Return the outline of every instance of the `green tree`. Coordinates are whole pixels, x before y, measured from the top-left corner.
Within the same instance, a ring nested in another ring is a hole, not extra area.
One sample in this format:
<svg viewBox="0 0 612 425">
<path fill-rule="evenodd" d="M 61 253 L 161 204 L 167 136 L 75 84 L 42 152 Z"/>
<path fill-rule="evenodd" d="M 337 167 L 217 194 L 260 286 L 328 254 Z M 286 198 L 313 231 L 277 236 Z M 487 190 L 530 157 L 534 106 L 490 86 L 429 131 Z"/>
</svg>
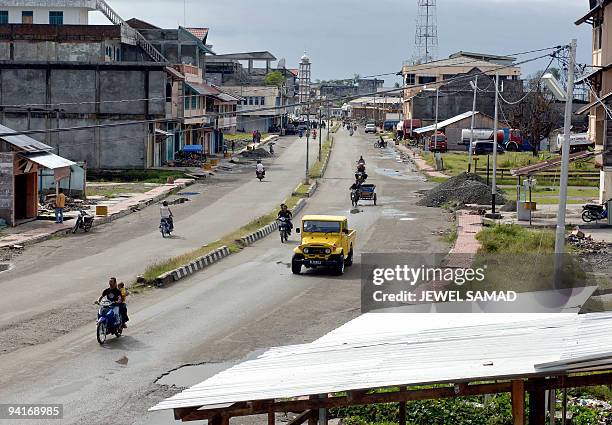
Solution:
<svg viewBox="0 0 612 425">
<path fill-rule="evenodd" d="M 265 85 L 272 86 L 281 87 L 284 83 L 285 80 L 283 74 L 279 71 L 272 71 L 265 76 L 264 83 Z"/>
</svg>

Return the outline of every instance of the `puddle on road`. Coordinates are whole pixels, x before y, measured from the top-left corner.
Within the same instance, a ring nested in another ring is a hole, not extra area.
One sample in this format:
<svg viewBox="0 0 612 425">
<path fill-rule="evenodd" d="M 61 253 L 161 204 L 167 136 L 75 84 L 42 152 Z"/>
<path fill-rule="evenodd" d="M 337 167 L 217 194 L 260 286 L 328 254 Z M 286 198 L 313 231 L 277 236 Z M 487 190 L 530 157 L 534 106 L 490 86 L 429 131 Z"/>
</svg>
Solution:
<svg viewBox="0 0 612 425">
<path fill-rule="evenodd" d="M 13 266 L 9 263 L 0 263 L 0 273 L 11 270 Z"/>
<path fill-rule="evenodd" d="M 373 171 L 380 175 L 389 177 L 397 179 L 413 181 L 424 181 L 424 178 L 417 174 L 406 174 L 410 171 L 404 171 L 392 169 L 384 168 L 377 168 Z"/>
<path fill-rule="evenodd" d="M 172 386 L 182 388 L 187 388 L 200 383 L 223 371 L 228 369 L 240 363 L 256 358 L 265 351 L 264 349 L 254 351 L 242 359 L 224 362 L 209 362 L 193 365 L 185 365 L 167 373 L 154 382 L 161 385 Z"/>
</svg>

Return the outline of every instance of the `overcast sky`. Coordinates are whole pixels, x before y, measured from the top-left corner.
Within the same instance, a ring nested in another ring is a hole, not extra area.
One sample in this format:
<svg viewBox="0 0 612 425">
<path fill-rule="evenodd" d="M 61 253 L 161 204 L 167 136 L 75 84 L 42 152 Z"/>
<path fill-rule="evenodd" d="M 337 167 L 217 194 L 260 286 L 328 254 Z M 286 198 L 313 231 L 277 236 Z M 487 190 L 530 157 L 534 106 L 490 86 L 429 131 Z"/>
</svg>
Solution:
<svg viewBox="0 0 612 425">
<path fill-rule="evenodd" d="M 312 62 L 313 79 L 347 78 L 357 73 L 363 76 L 399 71 L 402 61 L 415 54 L 414 41 L 417 0 L 251 0 L 187 0 L 186 26 L 210 27 L 208 40 L 216 53 L 268 50 L 278 58 L 287 58 L 287 67 L 295 67 L 304 50 L 308 52 Z M 498 54 L 507 54 L 568 43 L 571 38 L 578 38 L 578 62 L 590 63 L 591 32 L 588 24 L 577 27 L 572 23 L 588 11 L 588 0 L 439 0 L 437 9 L 439 44 L 437 57 L 441 58 L 459 50 Z M 136 17 L 162 27 L 173 28 L 184 24 L 183 0 L 108 0 L 109 4 L 125 19 Z M 547 62 L 541 61 L 523 66 L 523 73 L 528 74 L 545 67 Z M 91 23 L 108 23 L 103 16 L 97 13 L 91 16 Z"/>
</svg>

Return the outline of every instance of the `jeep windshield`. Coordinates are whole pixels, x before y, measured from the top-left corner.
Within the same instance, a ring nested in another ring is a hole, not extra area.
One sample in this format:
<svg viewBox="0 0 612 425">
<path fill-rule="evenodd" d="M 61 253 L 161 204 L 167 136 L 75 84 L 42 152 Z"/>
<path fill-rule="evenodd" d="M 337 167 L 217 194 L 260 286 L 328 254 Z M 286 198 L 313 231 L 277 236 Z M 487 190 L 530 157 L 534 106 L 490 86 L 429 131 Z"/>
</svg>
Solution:
<svg viewBox="0 0 612 425">
<path fill-rule="evenodd" d="M 308 220 L 303 222 L 303 231 L 311 233 L 340 233 L 341 226 L 341 222 L 326 221 L 322 221 Z"/>
</svg>

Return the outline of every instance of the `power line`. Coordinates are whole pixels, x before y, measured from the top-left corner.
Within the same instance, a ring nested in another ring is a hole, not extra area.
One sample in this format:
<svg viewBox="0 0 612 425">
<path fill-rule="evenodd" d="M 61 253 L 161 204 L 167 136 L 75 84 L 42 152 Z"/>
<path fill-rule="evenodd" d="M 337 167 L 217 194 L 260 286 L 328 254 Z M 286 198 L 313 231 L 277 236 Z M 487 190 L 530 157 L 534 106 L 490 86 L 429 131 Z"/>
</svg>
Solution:
<svg viewBox="0 0 612 425">
<path fill-rule="evenodd" d="M 509 65 L 501 65 L 488 71 L 466 75 L 459 76 L 439 82 L 424 84 L 418 84 L 369 93 L 350 96 L 344 96 L 334 99 L 315 101 L 315 103 L 326 103 L 339 100 L 352 100 L 363 97 L 388 94 L 412 88 L 426 87 L 428 85 L 445 85 L 453 82 L 472 79 L 476 75 L 488 75 L 503 69 L 514 67 L 550 56 L 549 54 L 532 58 L 516 63 Z M 18 131 L 10 133 L 0 133 L 0 137 L 20 135 L 43 134 L 92 129 L 99 128 L 110 128 L 133 125 L 174 122 L 181 119 L 173 118 L 160 118 L 156 119 L 125 121 L 113 123 L 98 124 L 61 128 L 56 128 L 41 130 L 34 130 Z M 241 113 L 255 114 L 257 112 L 262 112 L 281 109 L 283 110 L 298 106 L 303 106 L 311 102 L 305 103 L 298 102 L 291 104 L 271 107 L 255 108 Z M 229 115 L 239 114 L 242 111 L 234 111 L 221 113 L 198 115 L 187 118 L 206 118 L 223 117 Z"/>
</svg>

